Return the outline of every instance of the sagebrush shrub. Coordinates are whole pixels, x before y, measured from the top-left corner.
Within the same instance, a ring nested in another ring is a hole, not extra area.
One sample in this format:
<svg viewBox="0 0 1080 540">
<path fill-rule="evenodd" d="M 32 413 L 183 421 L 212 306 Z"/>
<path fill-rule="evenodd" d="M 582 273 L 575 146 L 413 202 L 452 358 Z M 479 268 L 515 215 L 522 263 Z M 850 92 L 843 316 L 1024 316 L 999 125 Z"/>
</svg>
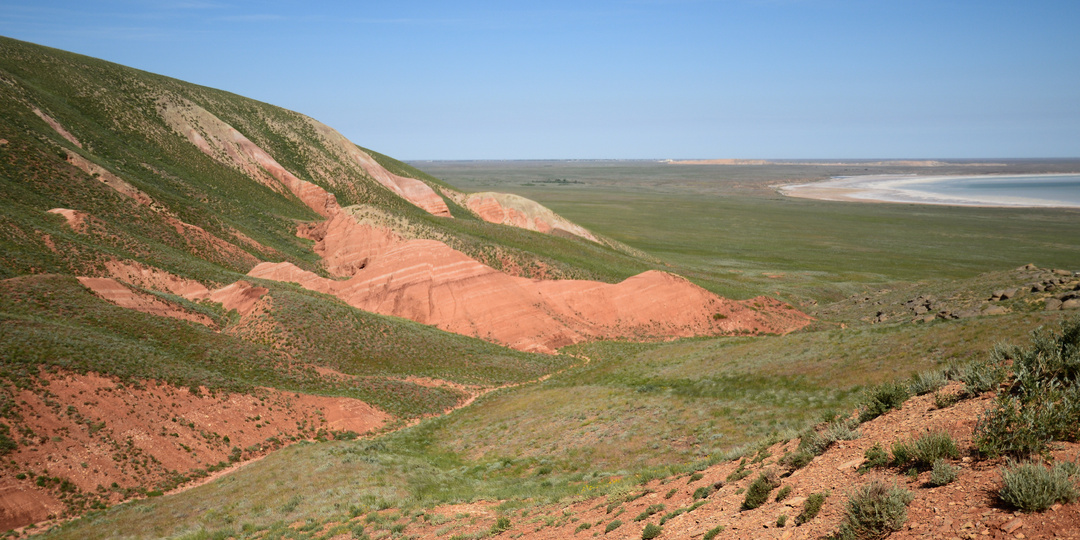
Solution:
<svg viewBox="0 0 1080 540">
<path fill-rule="evenodd" d="M 1001 501 L 1024 512 L 1042 511 L 1059 502 L 1064 503 L 1071 502 L 1080 496 L 1073 476 L 1069 473 L 1076 470 L 1075 464 L 1071 467 L 1058 463 L 1048 468 L 1038 462 L 1012 463 L 1001 469 L 1003 485 L 999 493 Z"/>
<path fill-rule="evenodd" d="M 900 408 L 909 396 L 906 386 L 896 382 L 887 382 L 868 389 L 864 396 L 859 416 L 859 422 L 865 422 L 871 420 L 893 409 Z"/>
<path fill-rule="evenodd" d="M 802 511 L 796 518 L 796 524 L 801 525 L 810 521 L 819 513 L 828 495 L 828 492 L 823 492 L 819 493 L 811 493 L 804 502 Z"/>
<path fill-rule="evenodd" d="M 974 442 L 976 449 L 984 456 L 1008 455 L 1019 458 L 1027 458 L 1034 454 L 1045 454 L 1051 441 L 1076 441 L 1080 436 L 1080 430 L 1076 429 L 1080 422 L 1080 385 L 1076 382 L 1080 374 L 1080 315 L 1061 322 L 1059 333 L 1041 328 L 1032 332 L 1028 348 L 996 346 L 992 352 L 990 362 L 1000 364 L 1012 360 L 1015 378 L 1009 388 L 998 395 L 993 406 L 982 414 L 976 424 Z"/>
<path fill-rule="evenodd" d="M 888 454 L 881 445 L 880 442 L 875 442 L 873 446 L 872 446 L 864 452 L 864 457 L 866 461 L 864 466 L 867 468 L 879 468 L 886 467 L 889 462 L 889 458 Z"/>
<path fill-rule="evenodd" d="M 855 490 L 849 497 L 845 512 L 845 518 L 836 537 L 846 540 L 878 539 L 900 529 L 907 517 L 906 510 L 913 496 L 905 489 L 876 480 Z"/>
<path fill-rule="evenodd" d="M 724 526 L 718 526 L 705 533 L 702 540 L 713 540 L 718 534 L 724 530 Z"/>
<path fill-rule="evenodd" d="M 643 528 L 641 539 L 644 540 L 649 540 L 658 537 L 662 533 L 662 529 L 660 526 L 650 523 Z"/>
<path fill-rule="evenodd" d="M 908 385 L 908 388 L 911 394 L 919 396 L 936 391 L 945 386 L 947 382 L 947 378 L 945 373 L 939 370 L 921 372 L 913 376 Z"/>
<path fill-rule="evenodd" d="M 957 478 L 959 471 L 959 467 L 953 465 L 942 459 L 934 460 L 929 481 L 930 486 L 943 486 L 952 482 Z"/>
<path fill-rule="evenodd" d="M 605 529 L 604 533 L 607 534 L 621 526 L 622 524 L 621 520 L 616 519 L 608 523 Z"/>
<path fill-rule="evenodd" d="M 773 472 L 767 472 L 759 475 L 750 485 L 747 490 L 741 509 L 746 510 L 757 508 L 767 501 L 770 493 L 779 486 L 779 481 Z"/>
</svg>

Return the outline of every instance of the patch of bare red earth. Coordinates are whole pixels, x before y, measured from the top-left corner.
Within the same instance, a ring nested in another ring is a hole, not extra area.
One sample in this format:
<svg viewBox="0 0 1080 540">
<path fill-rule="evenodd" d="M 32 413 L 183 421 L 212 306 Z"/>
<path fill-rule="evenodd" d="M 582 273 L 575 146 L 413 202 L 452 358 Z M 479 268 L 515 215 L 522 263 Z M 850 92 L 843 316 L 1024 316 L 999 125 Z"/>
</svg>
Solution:
<svg viewBox="0 0 1080 540">
<path fill-rule="evenodd" d="M 687 475 L 650 482 L 633 493 L 647 492 L 644 496 L 608 509 L 608 497 L 588 497 L 588 488 L 583 489 L 584 500 L 529 509 L 526 514 L 511 513 L 511 528 L 497 537 L 549 540 L 573 538 L 640 539 L 646 523 L 658 523 L 664 514 L 694 504 L 693 492 L 702 486 L 722 485 L 700 508 L 667 520 L 661 538 L 700 538 L 715 527 L 724 527 L 715 538 L 814 539 L 833 534 L 841 525 L 848 494 L 855 488 L 878 478 L 909 490 L 914 495 L 904 526 L 890 538 L 991 539 L 1080 538 L 1080 503 L 1057 505 L 1043 513 L 1023 514 L 1001 505 L 997 499 L 1003 460 L 978 460 L 970 457 L 971 441 L 976 418 L 992 403 L 992 393 L 942 409 L 935 408 L 931 395 L 912 398 L 899 409 L 862 425 L 860 439 L 838 442 L 804 468 L 781 480 L 793 490 L 784 501 L 775 502 L 775 489 L 765 504 L 755 510 L 740 510 L 745 490 L 762 470 L 784 471 L 776 460 L 797 446 L 797 440 L 776 444 L 762 463 L 747 466 L 753 472 L 744 479 L 728 483 L 724 480 L 738 467 L 738 461 L 722 463 L 702 471 L 704 477 L 692 483 Z M 928 487 L 929 471 L 913 479 L 891 468 L 858 473 L 865 451 L 878 442 L 887 449 L 896 441 L 908 441 L 928 432 L 941 430 L 953 436 L 965 457 L 955 463 L 961 468 L 957 481 L 943 487 Z M 404 533 L 424 538 L 437 538 L 489 530 L 496 520 L 498 501 L 480 501 L 466 505 L 445 505 L 428 512 L 448 518 L 437 525 L 409 526 Z M 794 521 L 810 493 L 830 492 L 818 516 L 799 527 Z M 1080 444 L 1061 443 L 1053 453 L 1055 458 L 1075 460 L 1080 456 Z M 654 504 L 664 504 L 666 509 L 641 522 L 633 519 Z M 602 531 L 616 518 L 623 524 L 607 534 Z M 788 516 L 784 528 L 776 525 L 780 515 Z M 958 392 L 958 384 L 944 390 Z M 578 530 L 583 523 L 591 524 L 588 529 Z M 669 499 L 664 496 L 671 490 L 676 491 Z"/>
<path fill-rule="evenodd" d="M 15 469 L 27 475 L 25 480 L 6 475 L 0 479 L 0 531 L 64 515 L 66 507 L 56 490 L 36 486 L 35 476 L 64 478 L 86 493 L 99 493 L 109 504 L 122 501 L 122 489 L 156 485 L 176 473 L 185 474 L 229 461 L 236 447 L 241 449 L 241 460 L 250 460 L 292 440 L 313 438 L 319 430 L 365 433 L 382 427 L 391 417 L 359 400 L 307 395 L 262 388 L 249 394 L 211 393 L 202 388 L 197 395 L 188 389 L 151 381 L 134 383 L 90 373 L 42 373 L 40 386 L 21 390 L 13 398 L 19 403 L 23 420 L 20 427 L 30 429 L 18 436 L 28 442 L 4 458 L 16 462 Z"/>
</svg>

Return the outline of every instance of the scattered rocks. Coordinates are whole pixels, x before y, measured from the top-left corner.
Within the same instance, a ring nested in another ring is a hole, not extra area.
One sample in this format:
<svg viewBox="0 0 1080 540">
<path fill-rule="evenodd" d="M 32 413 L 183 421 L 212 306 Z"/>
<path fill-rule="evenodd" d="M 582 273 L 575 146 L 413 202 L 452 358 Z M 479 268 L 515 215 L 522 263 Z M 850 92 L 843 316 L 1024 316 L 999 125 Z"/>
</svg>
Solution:
<svg viewBox="0 0 1080 540">
<path fill-rule="evenodd" d="M 1018 288 L 1009 288 L 1011 289 L 998 290 L 993 292 L 990 301 L 1006 300 L 1017 297 L 1018 292 Z"/>
<path fill-rule="evenodd" d="M 1002 525 L 1001 529 L 1008 534 L 1012 534 L 1016 530 L 1023 527 L 1023 522 L 1020 518 L 1015 518 Z"/>
</svg>

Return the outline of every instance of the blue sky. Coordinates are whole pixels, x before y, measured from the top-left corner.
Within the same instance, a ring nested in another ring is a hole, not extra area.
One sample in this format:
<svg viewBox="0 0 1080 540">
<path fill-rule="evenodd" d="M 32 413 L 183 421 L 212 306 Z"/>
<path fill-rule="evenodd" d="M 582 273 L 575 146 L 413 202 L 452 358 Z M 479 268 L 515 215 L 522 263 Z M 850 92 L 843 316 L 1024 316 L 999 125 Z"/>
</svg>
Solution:
<svg viewBox="0 0 1080 540">
<path fill-rule="evenodd" d="M 1080 1 L 964 0 L 786 0 L 426 1 L 358 2 L 190 0 L 94 1 L 0 0 L 0 35 L 51 46 L 222 89 L 305 113 L 333 126 L 357 143 L 402 159 L 749 158 L 903 158 L 1080 157 Z"/>
</svg>

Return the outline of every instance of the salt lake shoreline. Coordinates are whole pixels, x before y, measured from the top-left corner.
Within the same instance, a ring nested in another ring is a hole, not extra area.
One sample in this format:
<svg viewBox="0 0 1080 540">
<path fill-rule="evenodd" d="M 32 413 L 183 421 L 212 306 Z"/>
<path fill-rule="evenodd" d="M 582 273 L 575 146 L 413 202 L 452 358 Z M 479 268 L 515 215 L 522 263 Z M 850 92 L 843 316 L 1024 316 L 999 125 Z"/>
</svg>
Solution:
<svg viewBox="0 0 1080 540">
<path fill-rule="evenodd" d="M 944 195 L 910 188 L 913 184 L 924 184 L 961 179 L 1027 178 L 1053 177 L 1073 174 L 1065 173 L 1049 173 L 1045 174 L 971 175 L 943 175 L 927 176 L 905 175 L 868 175 L 837 177 L 819 182 L 777 185 L 773 186 L 780 194 L 791 197 L 830 201 L 942 205 L 949 206 L 1020 208 L 1080 208 L 1078 203 L 1016 197 L 977 197 L 951 198 Z"/>
</svg>

